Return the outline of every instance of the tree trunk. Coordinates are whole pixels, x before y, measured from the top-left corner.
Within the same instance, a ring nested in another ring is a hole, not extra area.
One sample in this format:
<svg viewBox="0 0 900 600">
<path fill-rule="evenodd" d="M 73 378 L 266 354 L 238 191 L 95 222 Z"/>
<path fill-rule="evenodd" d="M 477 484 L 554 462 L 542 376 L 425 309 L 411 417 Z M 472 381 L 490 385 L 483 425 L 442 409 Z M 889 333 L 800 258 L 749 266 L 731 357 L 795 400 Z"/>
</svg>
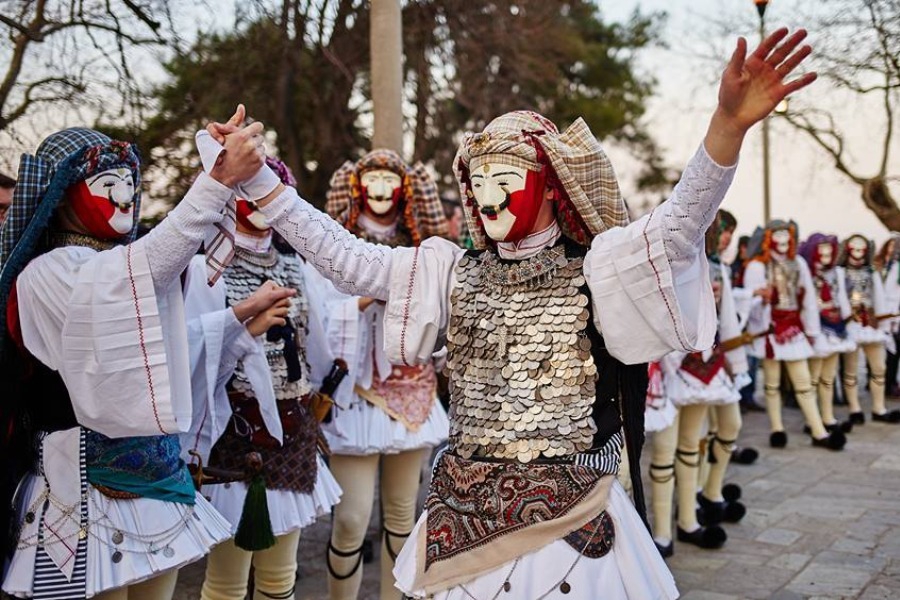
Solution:
<svg viewBox="0 0 900 600">
<path fill-rule="evenodd" d="M 864 203 L 889 230 L 895 232 L 900 231 L 900 210 L 890 191 L 884 178 L 876 177 L 865 180 L 862 184 L 861 193 Z"/>
<path fill-rule="evenodd" d="M 371 61 L 371 85 L 374 117 L 373 148 L 387 148 L 402 154 L 403 123 L 402 110 L 402 26 L 400 0 L 372 0 L 371 5 L 370 49 Z"/>
</svg>

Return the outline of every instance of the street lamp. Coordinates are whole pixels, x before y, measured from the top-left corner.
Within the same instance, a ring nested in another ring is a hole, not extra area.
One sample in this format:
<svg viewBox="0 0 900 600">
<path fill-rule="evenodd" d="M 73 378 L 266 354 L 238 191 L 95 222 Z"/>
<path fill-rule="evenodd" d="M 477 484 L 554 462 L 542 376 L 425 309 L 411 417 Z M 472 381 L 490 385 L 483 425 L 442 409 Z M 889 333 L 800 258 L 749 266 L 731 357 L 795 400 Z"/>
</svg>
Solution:
<svg viewBox="0 0 900 600">
<path fill-rule="evenodd" d="M 763 201 L 764 225 L 768 224 L 771 219 L 770 171 L 769 156 L 769 117 L 763 118 L 762 129 L 763 171 Z M 767 0 L 753 0 L 759 16 L 759 32 L 761 41 L 765 39 L 765 14 L 769 1 Z"/>
</svg>

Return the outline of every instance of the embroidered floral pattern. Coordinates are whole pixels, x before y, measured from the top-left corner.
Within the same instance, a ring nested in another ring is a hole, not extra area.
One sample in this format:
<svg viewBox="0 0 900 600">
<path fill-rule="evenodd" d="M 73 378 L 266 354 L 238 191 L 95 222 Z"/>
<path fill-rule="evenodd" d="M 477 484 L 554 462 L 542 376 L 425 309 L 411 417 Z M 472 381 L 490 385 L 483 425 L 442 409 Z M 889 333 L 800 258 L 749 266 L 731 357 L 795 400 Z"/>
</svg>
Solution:
<svg viewBox="0 0 900 600">
<path fill-rule="evenodd" d="M 525 464 L 514 462 L 493 462 L 468 460 L 445 452 L 439 460 L 427 500 L 426 570 L 436 563 L 496 540 L 506 534 L 564 515 L 591 492 L 604 475 L 592 468 L 568 464 Z"/>
</svg>

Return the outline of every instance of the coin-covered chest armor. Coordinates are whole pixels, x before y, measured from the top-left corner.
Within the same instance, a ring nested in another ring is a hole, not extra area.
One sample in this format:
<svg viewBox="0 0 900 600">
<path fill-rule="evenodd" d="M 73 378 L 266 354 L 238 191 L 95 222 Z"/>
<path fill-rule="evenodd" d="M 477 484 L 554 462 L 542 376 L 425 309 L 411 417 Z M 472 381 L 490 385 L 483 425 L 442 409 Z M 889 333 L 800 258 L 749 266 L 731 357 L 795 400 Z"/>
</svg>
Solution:
<svg viewBox="0 0 900 600">
<path fill-rule="evenodd" d="M 769 283 L 775 287 L 774 310 L 795 311 L 800 310 L 800 271 L 796 259 L 786 259 L 769 261 Z"/>
<path fill-rule="evenodd" d="M 306 340 L 308 333 L 308 301 L 299 258 L 293 255 L 282 255 L 273 250 L 267 253 L 257 253 L 238 248 L 232 263 L 223 276 L 227 286 L 227 297 L 229 305 L 233 305 L 245 299 L 269 279 L 280 286 L 296 290 L 297 294 L 291 298 L 286 327 L 270 330 L 264 338 L 264 347 L 271 372 L 276 399 L 298 399 L 312 391 L 308 378 L 309 369 L 306 358 Z M 240 362 L 235 370 L 232 382 L 233 389 L 250 398 L 255 397 Z"/>
<path fill-rule="evenodd" d="M 590 318 L 588 297 L 579 288 L 584 285 L 583 257 L 568 258 L 561 244 L 520 262 L 503 262 L 490 252 L 462 257 L 456 268 L 457 285 L 452 292 L 448 341 L 451 400 L 451 446 L 466 459 L 473 455 L 529 462 L 537 458 L 566 456 L 590 449 L 596 426 L 591 415 L 597 372 L 586 330 Z"/>
<path fill-rule="evenodd" d="M 873 272 L 868 268 L 858 268 L 848 267 L 846 270 L 846 276 L 847 290 L 851 307 L 855 313 L 866 312 L 870 312 L 873 308 Z"/>
</svg>

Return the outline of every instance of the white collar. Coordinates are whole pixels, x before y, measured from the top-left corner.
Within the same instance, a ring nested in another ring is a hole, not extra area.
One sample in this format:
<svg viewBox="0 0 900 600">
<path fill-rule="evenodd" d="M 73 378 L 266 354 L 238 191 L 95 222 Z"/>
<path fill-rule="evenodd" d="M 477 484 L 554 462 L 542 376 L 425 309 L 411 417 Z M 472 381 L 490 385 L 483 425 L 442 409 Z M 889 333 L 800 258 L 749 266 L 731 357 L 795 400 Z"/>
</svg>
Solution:
<svg viewBox="0 0 900 600">
<path fill-rule="evenodd" d="M 358 218 L 357 224 L 368 232 L 378 237 L 386 238 L 392 236 L 396 232 L 398 220 L 395 220 L 389 224 L 382 224 L 369 217 L 365 213 L 361 213 Z"/>
<path fill-rule="evenodd" d="M 496 247 L 501 258 L 508 259 L 526 259 L 535 255 L 543 249 L 552 246 L 561 237 L 562 233 L 558 224 L 555 220 L 552 224 L 543 230 L 530 234 L 517 242 L 498 242 Z"/>
<path fill-rule="evenodd" d="M 271 230 L 266 235 L 259 237 L 247 234 L 237 230 L 235 232 L 235 244 L 242 249 L 259 253 L 267 253 L 271 246 L 272 235 Z"/>
</svg>

